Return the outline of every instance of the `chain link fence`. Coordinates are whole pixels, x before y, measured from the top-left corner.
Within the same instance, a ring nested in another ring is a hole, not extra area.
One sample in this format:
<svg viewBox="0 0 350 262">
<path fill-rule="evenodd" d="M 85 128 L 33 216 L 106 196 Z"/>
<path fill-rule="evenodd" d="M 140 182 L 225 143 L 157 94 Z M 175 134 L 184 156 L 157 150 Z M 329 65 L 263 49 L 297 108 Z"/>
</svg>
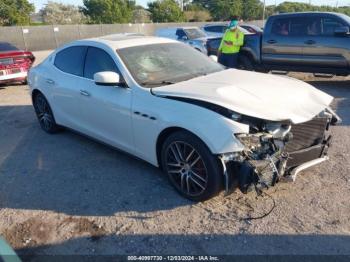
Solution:
<svg viewBox="0 0 350 262">
<path fill-rule="evenodd" d="M 105 35 L 120 33 L 140 33 L 146 35 L 153 35 L 159 28 L 189 26 L 202 26 L 208 23 L 154 23 L 152 24 L 111 24 L 89 25 L 58 25 L 36 26 L 10 27 L 0 27 L 0 41 L 11 43 L 21 49 L 33 51 L 49 50 L 54 49 L 64 44 L 76 40 L 97 37 Z M 262 25 L 261 21 L 253 21 L 252 23 L 260 26 Z"/>
</svg>

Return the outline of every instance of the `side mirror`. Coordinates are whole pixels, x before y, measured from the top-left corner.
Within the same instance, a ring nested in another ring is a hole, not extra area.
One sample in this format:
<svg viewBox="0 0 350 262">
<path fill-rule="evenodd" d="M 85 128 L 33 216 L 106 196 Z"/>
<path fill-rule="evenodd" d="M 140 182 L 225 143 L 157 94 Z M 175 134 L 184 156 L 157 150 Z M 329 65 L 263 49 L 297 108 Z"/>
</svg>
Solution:
<svg viewBox="0 0 350 262">
<path fill-rule="evenodd" d="M 335 27 L 334 34 L 339 36 L 344 35 L 350 34 L 349 33 L 349 27 L 345 26 L 340 27 L 336 28 Z"/>
<path fill-rule="evenodd" d="M 95 74 L 94 75 L 94 80 L 96 85 L 109 86 L 115 86 L 119 84 L 120 84 L 120 76 L 119 74 L 114 72 L 107 71 L 105 72 L 99 72 Z"/>
</svg>

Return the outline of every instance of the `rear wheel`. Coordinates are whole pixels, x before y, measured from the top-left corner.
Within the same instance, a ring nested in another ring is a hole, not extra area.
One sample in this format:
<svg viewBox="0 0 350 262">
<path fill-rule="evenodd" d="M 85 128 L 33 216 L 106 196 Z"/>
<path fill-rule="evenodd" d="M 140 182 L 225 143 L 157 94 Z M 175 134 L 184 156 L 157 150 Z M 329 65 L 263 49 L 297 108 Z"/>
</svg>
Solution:
<svg viewBox="0 0 350 262">
<path fill-rule="evenodd" d="M 223 177 L 218 158 L 213 155 L 207 147 L 200 139 L 188 132 L 184 131 L 180 131 L 170 135 L 165 141 L 162 147 L 161 157 L 163 170 L 167 173 L 170 181 L 177 191 L 185 197 L 194 201 L 204 201 L 218 194 L 222 188 L 222 179 Z"/>
<path fill-rule="evenodd" d="M 39 93 L 35 95 L 33 103 L 34 103 L 34 108 L 41 127 L 45 132 L 50 133 L 55 133 L 59 131 L 59 127 L 56 123 L 51 109 L 47 100 L 43 94 Z"/>
</svg>

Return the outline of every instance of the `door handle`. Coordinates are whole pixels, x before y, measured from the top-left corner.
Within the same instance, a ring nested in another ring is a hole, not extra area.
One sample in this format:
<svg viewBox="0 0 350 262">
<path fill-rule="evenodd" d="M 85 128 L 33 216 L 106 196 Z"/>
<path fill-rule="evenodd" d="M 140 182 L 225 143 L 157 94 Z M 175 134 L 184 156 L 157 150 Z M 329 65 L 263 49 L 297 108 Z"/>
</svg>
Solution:
<svg viewBox="0 0 350 262">
<path fill-rule="evenodd" d="M 84 90 L 80 90 L 80 94 L 84 96 L 88 96 L 86 97 L 90 96 L 90 93 Z"/>
<path fill-rule="evenodd" d="M 55 83 L 55 81 L 51 79 L 46 79 L 46 83 L 51 84 L 49 85 L 54 85 Z"/>
<path fill-rule="evenodd" d="M 274 44 L 278 42 L 275 40 L 268 40 L 267 43 L 272 44 Z"/>
<path fill-rule="evenodd" d="M 313 45 L 317 43 L 313 40 L 309 40 L 304 43 L 308 45 Z"/>
</svg>

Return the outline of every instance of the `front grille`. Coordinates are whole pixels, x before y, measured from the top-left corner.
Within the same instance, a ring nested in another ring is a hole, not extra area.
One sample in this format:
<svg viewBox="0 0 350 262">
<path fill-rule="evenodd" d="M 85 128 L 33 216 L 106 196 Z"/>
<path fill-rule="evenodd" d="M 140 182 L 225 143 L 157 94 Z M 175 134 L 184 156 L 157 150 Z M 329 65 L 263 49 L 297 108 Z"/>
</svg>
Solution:
<svg viewBox="0 0 350 262">
<path fill-rule="evenodd" d="M 325 133 L 328 126 L 329 121 L 329 117 L 317 117 L 309 121 L 304 123 L 293 125 L 291 129 L 291 132 L 293 136 L 291 140 L 287 143 L 284 149 L 285 152 L 293 152 L 314 146 L 322 143 L 325 137 Z"/>
</svg>

